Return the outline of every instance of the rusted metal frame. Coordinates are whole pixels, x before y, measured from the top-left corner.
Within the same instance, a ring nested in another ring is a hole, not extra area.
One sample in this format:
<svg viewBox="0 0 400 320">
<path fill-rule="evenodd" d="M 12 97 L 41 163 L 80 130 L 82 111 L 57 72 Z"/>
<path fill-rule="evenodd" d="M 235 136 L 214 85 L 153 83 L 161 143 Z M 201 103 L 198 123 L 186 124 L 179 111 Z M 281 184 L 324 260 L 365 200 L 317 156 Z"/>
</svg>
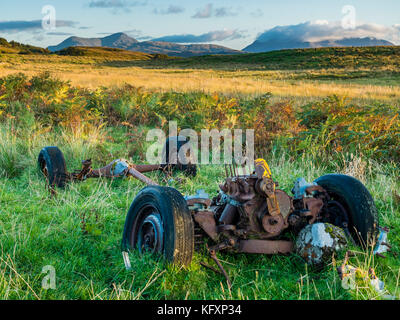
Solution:
<svg viewBox="0 0 400 320">
<path fill-rule="evenodd" d="M 116 178 L 121 176 L 115 176 L 111 174 L 113 166 L 117 160 L 115 160 L 106 166 L 98 169 L 92 169 L 92 163 L 91 159 L 86 160 L 82 161 L 82 167 L 81 171 L 73 173 L 68 175 L 69 180 L 75 180 L 82 181 L 88 178 L 98 178 L 102 177 L 111 178 Z M 163 170 L 161 165 L 133 165 L 135 164 L 129 166 L 129 169 L 123 174 L 126 176 L 131 176 L 139 180 L 148 185 L 159 185 L 151 179 L 141 173 Z"/>
<path fill-rule="evenodd" d="M 140 172 L 137 170 L 133 168 L 131 168 L 128 170 L 128 174 L 133 177 L 139 180 L 148 185 L 158 185 L 156 182 L 144 175 Z"/>
<path fill-rule="evenodd" d="M 156 171 L 163 170 L 162 166 L 157 164 L 153 165 L 138 165 L 134 164 L 132 165 L 138 172 L 143 173 L 152 172 Z"/>
<path fill-rule="evenodd" d="M 240 240 L 238 243 L 238 251 L 244 253 L 267 254 L 287 254 L 293 252 L 293 242 L 284 240 L 259 240 L 253 239 L 255 240 Z"/>
</svg>

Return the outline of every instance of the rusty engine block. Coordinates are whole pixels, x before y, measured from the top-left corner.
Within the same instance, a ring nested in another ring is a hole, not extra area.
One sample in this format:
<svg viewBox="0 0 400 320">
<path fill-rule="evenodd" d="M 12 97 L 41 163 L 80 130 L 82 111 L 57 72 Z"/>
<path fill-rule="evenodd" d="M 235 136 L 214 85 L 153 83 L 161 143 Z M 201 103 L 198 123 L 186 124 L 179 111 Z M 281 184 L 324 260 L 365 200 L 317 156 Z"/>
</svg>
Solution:
<svg viewBox="0 0 400 320">
<path fill-rule="evenodd" d="M 216 244 L 210 248 L 210 252 L 228 249 L 238 252 L 271 254 L 280 253 L 290 253 L 293 249 L 293 242 L 283 237 L 284 231 L 290 230 L 296 233 L 308 224 L 314 223 L 318 221 L 329 221 L 329 216 L 325 209 L 329 199 L 328 193 L 320 186 L 306 183 L 301 180 L 297 181 L 293 192 L 296 196 L 292 197 L 282 190 L 278 189 L 278 183 L 272 179 L 270 169 L 264 160 L 260 159 L 255 162 L 255 172 L 247 175 L 238 175 L 228 176 L 220 188 L 218 195 L 211 200 L 204 197 L 193 197 L 187 200 L 188 205 L 191 210 L 194 220 L 197 224 L 197 238 L 202 242 L 201 230 L 207 234 Z M 342 227 L 346 228 L 345 222 Z"/>
</svg>

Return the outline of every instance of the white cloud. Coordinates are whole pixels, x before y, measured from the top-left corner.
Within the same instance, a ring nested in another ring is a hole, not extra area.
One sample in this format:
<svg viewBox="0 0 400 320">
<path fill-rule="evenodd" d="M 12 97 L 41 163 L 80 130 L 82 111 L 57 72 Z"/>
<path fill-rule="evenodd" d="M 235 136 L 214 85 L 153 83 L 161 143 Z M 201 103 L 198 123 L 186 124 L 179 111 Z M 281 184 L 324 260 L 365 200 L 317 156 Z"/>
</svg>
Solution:
<svg viewBox="0 0 400 320">
<path fill-rule="evenodd" d="M 177 5 L 168 5 L 170 6 L 166 9 L 162 9 L 156 8 L 152 11 L 156 14 L 168 15 L 171 14 L 177 14 L 181 13 L 185 11 L 185 8 Z"/>
<path fill-rule="evenodd" d="M 219 30 L 215 31 L 210 31 L 210 32 L 198 35 L 189 34 L 185 34 L 165 36 L 153 39 L 153 41 L 163 41 L 179 43 L 202 43 L 218 41 L 231 40 L 240 39 L 245 37 L 242 31 L 234 30 Z"/>
<path fill-rule="evenodd" d="M 192 17 L 192 18 L 196 18 L 203 19 L 214 17 L 228 17 L 235 16 L 238 14 L 237 13 L 233 11 L 231 7 L 222 7 L 214 8 L 213 4 L 209 3 L 204 7 L 200 9 L 198 9 L 196 13 Z"/>
<path fill-rule="evenodd" d="M 264 32 L 256 38 L 260 41 L 268 41 L 275 40 L 306 41 L 313 42 L 327 40 L 337 40 L 345 38 L 359 38 L 370 37 L 387 40 L 396 44 L 400 44 L 400 25 L 395 25 L 390 27 L 372 23 L 366 23 L 357 25 L 354 29 L 345 29 L 342 27 L 340 22 L 331 22 L 324 20 L 318 20 L 316 21 L 310 21 L 296 25 L 278 26 Z"/>
</svg>

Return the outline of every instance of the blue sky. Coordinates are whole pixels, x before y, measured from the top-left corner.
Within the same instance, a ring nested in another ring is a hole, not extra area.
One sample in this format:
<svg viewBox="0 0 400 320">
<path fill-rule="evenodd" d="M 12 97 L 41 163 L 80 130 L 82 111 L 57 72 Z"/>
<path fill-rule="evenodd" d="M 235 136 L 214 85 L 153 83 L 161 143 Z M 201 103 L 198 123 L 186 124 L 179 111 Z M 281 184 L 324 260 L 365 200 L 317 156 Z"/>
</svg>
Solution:
<svg viewBox="0 0 400 320">
<path fill-rule="evenodd" d="M 330 1 L 312 0 L 305 1 L 291 0 L 249 0 L 245 1 L 231 0 L 205 0 L 85 0 L 45 0 L 2 0 L 0 6 L 0 37 L 45 47 L 57 44 L 71 35 L 86 37 L 98 37 L 117 32 L 124 32 L 143 41 L 157 38 L 179 42 L 207 42 L 223 45 L 237 49 L 241 49 L 252 42 L 265 31 L 276 26 L 293 26 L 294 30 L 310 34 L 319 39 L 319 35 L 329 38 L 340 35 L 341 31 L 337 28 L 343 16 L 342 9 L 344 5 L 352 5 L 355 9 L 357 26 L 364 26 L 349 35 L 376 36 L 400 44 L 400 1 L 396 0 L 334 0 Z M 52 5 L 56 10 L 57 26 L 56 30 L 50 31 L 43 30 L 39 23 L 43 17 L 42 7 L 46 5 Z M 324 25 L 324 33 L 319 33 L 320 27 Z M 308 26 L 304 30 L 304 24 L 309 22 Z"/>
</svg>

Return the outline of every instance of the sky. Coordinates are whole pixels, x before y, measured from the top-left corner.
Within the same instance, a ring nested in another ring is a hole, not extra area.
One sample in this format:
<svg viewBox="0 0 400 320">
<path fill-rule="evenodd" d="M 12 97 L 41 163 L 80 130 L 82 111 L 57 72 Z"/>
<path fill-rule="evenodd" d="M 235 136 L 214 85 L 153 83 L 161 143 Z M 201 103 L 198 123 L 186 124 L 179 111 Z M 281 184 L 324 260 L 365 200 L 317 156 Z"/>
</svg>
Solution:
<svg viewBox="0 0 400 320">
<path fill-rule="evenodd" d="M 257 39 L 267 39 L 284 36 L 313 41 L 344 37 L 369 36 L 384 39 L 400 45 L 400 0 L 394 0 L 317 0 L 262 0 L 249 0 L 245 1 L 233 0 L 120 0 L 2 0 L 0 4 L 0 37 L 43 47 L 57 44 L 70 36 L 91 37 L 101 37 L 118 32 L 124 32 L 140 41 L 156 39 L 181 43 L 213 43 L 236 49 L 242 49 Z M 42 25 L 43 18 L 45 22 L 45 30 Z"/>
</svg>

